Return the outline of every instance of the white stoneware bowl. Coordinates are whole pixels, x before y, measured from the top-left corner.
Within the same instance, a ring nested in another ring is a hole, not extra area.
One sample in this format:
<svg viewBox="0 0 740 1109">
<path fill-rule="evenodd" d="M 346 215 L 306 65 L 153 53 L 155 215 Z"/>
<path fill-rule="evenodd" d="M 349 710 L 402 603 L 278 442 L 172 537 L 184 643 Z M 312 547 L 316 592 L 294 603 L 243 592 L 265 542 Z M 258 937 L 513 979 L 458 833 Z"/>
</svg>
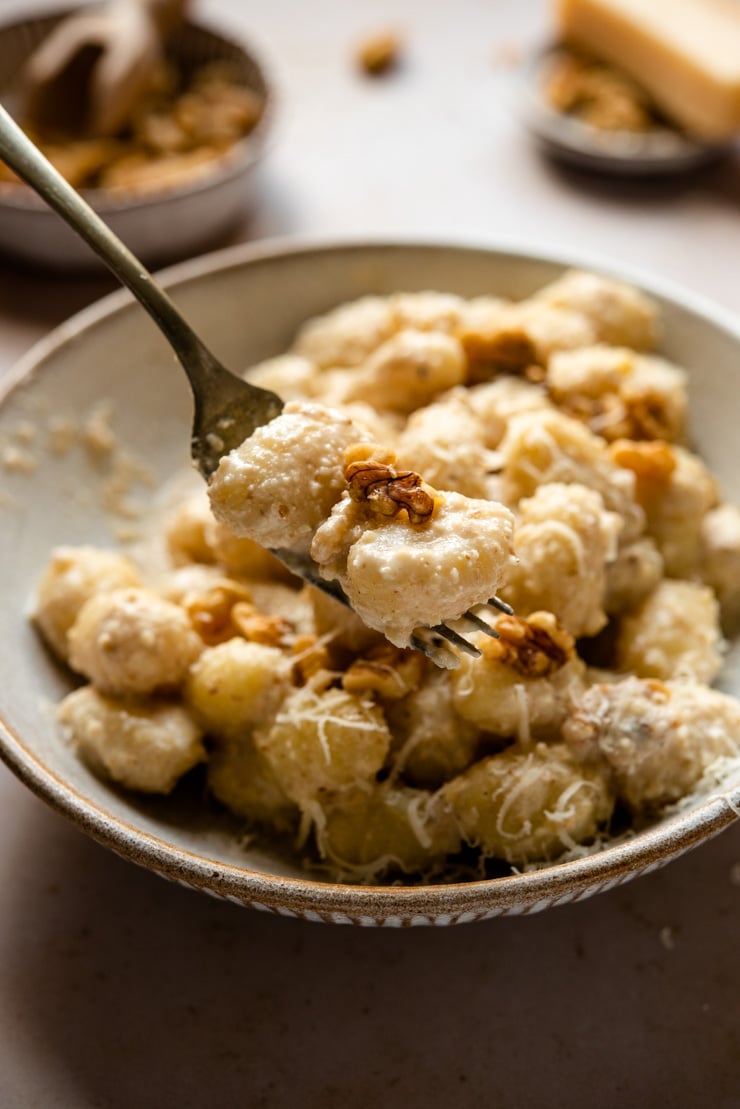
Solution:
<svg viewBox="0 0 740 1109">
<path fill-rule="evenodd" d="M 83 191 L 86 199 L 123 241 L 148 266 L 160 265 L 197 254 L 218 244 L 257 201 L 258 172 L 272 124 L 274 98 L 261 63 L 241 45 L 197 24 L 185 23 L 169 43 L 168 52 L 180 67 L 186 69 L 213 61 L 227 61 L 235 67 L 241 81 L 265 100 L 264 114 L 251 133 L 214 161 L 209 172 L 196 180 L 145 195 L 93 189 Z M 68 271 L 100 268 L 102 264 L 92 250 L 28 187 L 0 182 L 0 250 L 9 255 L 46 268 Z M 0 28 L 0 100 L 13 112 L 19 77 L 27 57 L 66 13 L 56 13 Z"/>
<path fill-rule="evenodd" d="M 115 545 L 114 530 L 122 521 L 100 509 L 104 478 L 79 446 L 54 455 L 45 445 L 50 417 L 83 416 L 105 399 L 122 449 L 148 464 L 160 484 L 187 465 L 191 405 L 186 380 L 165 343 L 142 309 L 121 292 L 82 312 L 38 344 L 3 383 L 0 410 L 0 458 L 15 458 L 21 468 L 0 470 L 0 603 L 4 633 L 0 641 L 0 754 L 27 785 L 86 832 L 120 854 L 176 881 L 257 909 L 328 922 L 379 925 L 447 924 L 539 910 L 592 895 L 660 866 L 721 831 L 740 815 L 740 777 L 733 771 L 646 830 L 587 857 L 497 879 L 451 885 L 364 887 L 326 883 L 277 854 L 243 843 L 228 820 L 203 809 L 202 798 L 142 800 L 96 778 L 55 733 L 51 706 L 69 689 L 69 680 L 44 649 L 28 620 L 32 594 L 52 547 L 58 543 Z M 651 278 L 584 258 L 559 258 L 518 250 L 412 243 L 303 245 L 239 247 L 180 265 L 163 275 L 177 302 L 226 364 L 238 368 L 284 350 L 301 321 L 342 301 L 374 291 L 437 289 L 468 295 L 495 293 L 521 297 L 553 278 L 567 263 L 608 271 L 640 285 L 659 301 L 665 321 L 664 353 L 690 369 L 693 434 L 699 450 L 720 477 L 727 499 L 740 500 L 740 441 L 734 400 L 740 373 L 740 326 L 728 314 Z M 740 697 L 740 650 L 730 650 L 721 686 Z M 144 485 L 132 492 L 146 503 L 156 495 Z M 23 451 L 34 460 L 30 470 L 22 468 Z"/>
</svg>

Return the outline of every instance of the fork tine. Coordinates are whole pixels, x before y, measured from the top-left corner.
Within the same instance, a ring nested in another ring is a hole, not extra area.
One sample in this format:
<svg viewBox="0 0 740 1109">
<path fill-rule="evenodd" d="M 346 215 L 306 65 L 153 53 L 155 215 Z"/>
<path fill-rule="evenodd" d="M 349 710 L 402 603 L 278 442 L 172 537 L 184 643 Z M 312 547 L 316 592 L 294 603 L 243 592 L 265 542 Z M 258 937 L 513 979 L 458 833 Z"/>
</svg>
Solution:
<svg viewBox="0 0 740 1109">
<path fill-rule="evenodd" d="M 456 669 L 459 665 L 459 656 L 441 636 L 434 635 L 431 641 L 425 638 L 425 633 L 432 630 L 427 628 L 420 628 L 411 636 L 410 644 L 414 649 L 418 650 L 431 660 L 434 664 L 443 669 Z"/>
<path fill-rule="evenodd" d="M 482 654 L 481 650 L 453 629 L 443 623 L 431 627 L 431 631 L 445 639 L 460 650 L 474 657 L 478 657 Z"/>
<path fill-rule="evenodd" d="M 500 638 L 498 631 L 470 610 L 468 610 L 459 618 L 467 621 L 475 626 L 478 630 L 491 637 L 496 638 Z"/>
<path fill-rule="evenodd" d="M 507 615 L 514 615 L 514 610 L 511 606 L 495 595 L 485 603 L 499 610 Z"/>
</svg>

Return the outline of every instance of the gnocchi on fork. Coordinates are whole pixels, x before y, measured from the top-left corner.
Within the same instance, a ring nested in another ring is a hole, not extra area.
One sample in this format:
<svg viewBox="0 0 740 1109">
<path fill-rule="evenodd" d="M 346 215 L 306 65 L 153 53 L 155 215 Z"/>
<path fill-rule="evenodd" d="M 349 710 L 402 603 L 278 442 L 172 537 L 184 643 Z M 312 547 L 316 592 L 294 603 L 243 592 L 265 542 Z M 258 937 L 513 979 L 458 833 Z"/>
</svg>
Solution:
<svg viewBox="0 0 740 1109">
<path fill-rule="evenodd" d="M 294 412 L 276 393 L 248 383 L 226 369 L 203 343 L 151 275 L 0 107 L 0 155 L 96 252 L 147 311 L 172 346 L 189 379 L 195 401 L 191 451 L 194 464 L 210 483 L 215 514 L 273 551 L 293 572 L 351 607 L 398 645 L 413 645 L 442 667 L 453 668 L 459 663 L 459 650 L 478 656 L 480 651 L 455 625 L 456 621 L 493 636 L 497 633 L 475 610 L 488 604 L 505 612 L 512 610 L 495 595 L 510 559 L 513 518 L 505 506 L 448 493 L 432 498 L 432 508 L 420 522 L 411 498 L 394 499 L 407 478 L 393 470 L 386 485 L 386 497 L 398 510 L 390 517 L 373 511 L 382 501 L 377 488 L 365 498 L 369 511 L 347 492 L 357 472 L 345 478 L 342 453 L 364 433 L 348 419 L 325 408 L 322 412 Z M 308 474 L 311 497 L 298 510 L 308 508 L 311 521 L 296 534 L 278 529 L 279 542 L 267 542 L 259 530 L 244 522 L 266 498 L 280 517 L 291 517 L 291 502 L 276 496 L 276 489 L 295 480 L 296 474 Z M 256 456 L 270 460 L 267 468 L 253 465 Z M 319 445 L 318 453 L 306 455 L 306 447 Z M 462 523 L 468 527 L 465 535 L 455 531 Z M 235 488 L 241 508 L 233 506 Z M 399 601 L 405 617 L 399 621 Z"/>
</svg>

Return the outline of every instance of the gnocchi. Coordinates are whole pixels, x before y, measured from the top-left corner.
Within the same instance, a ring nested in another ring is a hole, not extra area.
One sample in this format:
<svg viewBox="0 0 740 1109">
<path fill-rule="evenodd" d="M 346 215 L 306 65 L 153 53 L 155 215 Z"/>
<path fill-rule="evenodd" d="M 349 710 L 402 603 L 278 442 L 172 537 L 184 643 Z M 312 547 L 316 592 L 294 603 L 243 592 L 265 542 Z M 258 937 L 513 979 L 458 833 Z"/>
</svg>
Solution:
<svg viewBox="0 0 740 1109">
<path fill-rule="evenodd" d="M 40 581 L 34 619 L 47 644 L 88 683 L 67 696 L 58 709 L 62 731 L 93 771 L 135 791 L 168 793 L 199 764 L 209 794 L 252 833 L 284 844 L 309 864 L 342 881 L 424 881 L 500 873 L 502 868 L 537 866 L 598 848 L 610 838 L 615 807 L 638 825 L 697 788 L 716 760 L 740 757 L 740 705 L 708 686 L 720 672 L 728 629 L 740 612 L 740 510 L 724 502 L 708 467 L 687 447 L 686 373 L 654 352 L 661 326 L 655 304 L 638 291 L 599 275 L 570 271 L 523 302 L 431 292 L 366 296 L 305 323 L 287 353 L 247 369 L 245 376 L 279 392 L 287 402 L 281 414 L 222 461 L 206 492 L 183 493 L 158 527 L 168 563 L 164 570 L 89 547 L 56 549 Z M 416 626 L 453 621 L 469 608 L 483 623 L 464 629 L 474 651 L 445 672 L 413 647 Z M 324 578 L 341 583 L 353 609 L 294 579 L 266 548 L 309 550 Z M 499 590 L 515 614 L 476 607 Z"/>
<path fill-rule="evenodd" d="M 169 793 L 184 774 L 206 758 L 202 730 L 183 706 L 175 703 L 141 700 L 123 700 L 110 697 L 90 684 L 72 692 L 62 702 L 59 709 L 59 721 L 83 757 L 110 777 L 125 787 L 142 792 Z"/>
</svg>

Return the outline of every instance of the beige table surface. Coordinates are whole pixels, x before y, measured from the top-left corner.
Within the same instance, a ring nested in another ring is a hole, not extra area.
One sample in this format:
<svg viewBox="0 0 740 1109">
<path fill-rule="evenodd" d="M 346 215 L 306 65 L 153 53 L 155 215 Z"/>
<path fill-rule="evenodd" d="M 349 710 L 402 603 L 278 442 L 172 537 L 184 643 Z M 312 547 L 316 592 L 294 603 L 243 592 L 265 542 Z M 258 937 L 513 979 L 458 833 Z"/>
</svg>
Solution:
<svg viewBox="0 0 740 1109">
<path fill-rule="evenodd" d="M 601 1107 L 738 1109 L 740 1100 L 740 825 L 664 870 L 588 902 L 539 915 L 442 930 L 362 931 L 273 919 L 172 886 L 103 850 L 54 814 L 0 766 L 0 1108 L 274 1106 L 318 1109 L 381 1107 Z M 556 169 L 535 152 L 517 122 L 514 59 L 548 32 L 545 5 L 524 0 L 270 0 L 201 0 L 196 9 L 214 23 L 248 34 L 269 65 L 280 94 L 280 113 L 258 214 L 237 233 L 237 239 L 300 233 L 474 235 L 593 251 L 647 267 L 740 311 L 740 162 L 731 160 L 689 180 L 651 185 L 601 182 Z M 51 279 L 0 262 L 0 373 L 48 329 L 113 286 L 107 279 Z M 391 26 L 406 32 L 408 48 L 404 70 L 376 84 L 363 81 L 351 69 L 351 45 L 363 32 Z M 1 0 L 0 15 L 9 18 L 32 8 L 21 0 Z"/>
</svg>

